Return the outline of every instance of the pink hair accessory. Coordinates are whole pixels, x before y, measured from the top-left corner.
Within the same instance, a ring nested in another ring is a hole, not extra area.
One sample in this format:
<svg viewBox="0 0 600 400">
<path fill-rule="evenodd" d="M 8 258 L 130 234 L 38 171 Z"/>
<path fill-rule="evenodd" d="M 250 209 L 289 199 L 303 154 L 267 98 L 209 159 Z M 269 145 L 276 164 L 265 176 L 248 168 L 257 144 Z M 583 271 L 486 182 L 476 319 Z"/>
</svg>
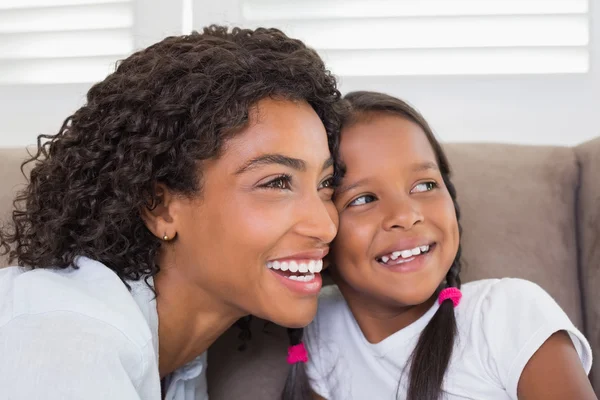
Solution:
<svg viewBox="0 0 600 400">
<path fill-rule="evenodd" d="M 301 343 L 288 347 L 288 353 L 287 362 L 290 364 L 294 364 L 300 362 L 304 363 L 308 361 L 308 354 L 306 349 L 303 343 Z"/>
<path fill-rule="evenodd" d="M 451 299 L 454 307 L 458 306 L 462 297 L 462 293 L 461 292 L 458 288 L 453 287 L 449 287 L 444 289 L 439 293 L 438 300 L 439 304 L 441 304 L 446 300 Z"/>
</svg>

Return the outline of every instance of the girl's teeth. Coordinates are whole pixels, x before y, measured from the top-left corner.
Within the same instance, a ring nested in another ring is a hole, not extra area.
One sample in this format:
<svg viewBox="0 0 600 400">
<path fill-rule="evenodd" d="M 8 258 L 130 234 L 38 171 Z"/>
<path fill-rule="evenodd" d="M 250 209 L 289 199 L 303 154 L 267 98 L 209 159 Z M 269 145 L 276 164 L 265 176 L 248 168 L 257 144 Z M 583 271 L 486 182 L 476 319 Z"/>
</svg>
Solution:
<svg viewBox="0 0 600 400">
<path fill-rule="evenodd" d="M 429 245 L 425 245 L 423 246 L 415 247 L 415 248 L 408 250 L 399 251 L 395 251 L 387 256 L 381 256 L 381 260 L 384 264 L 391 260 L 396 261 L 400 256 L 404 259 L 412 258 L 413 257 L 429 251 Z"/>
<path fill-rule="evenodd" d="M 286 261 L 282 262 L 281 261 L 281 265 L 280 267 L 281 271 L 287 271 L 289 269 L 289 265 L 288 262 L 284 262 Z"/>
<path fill-rule="evenodd" d="M 307 273 L 308 271 L 308 265 L 305 263 L 299 263 L 298 266 L 298 271 L 301 273 Z"/>
<path fill-rule="evenodd" d="M 410 250 L 403 250 L 401 253 L 402 258 L 407 258 L 412 257 L 412 251 Z"/>
</svg>

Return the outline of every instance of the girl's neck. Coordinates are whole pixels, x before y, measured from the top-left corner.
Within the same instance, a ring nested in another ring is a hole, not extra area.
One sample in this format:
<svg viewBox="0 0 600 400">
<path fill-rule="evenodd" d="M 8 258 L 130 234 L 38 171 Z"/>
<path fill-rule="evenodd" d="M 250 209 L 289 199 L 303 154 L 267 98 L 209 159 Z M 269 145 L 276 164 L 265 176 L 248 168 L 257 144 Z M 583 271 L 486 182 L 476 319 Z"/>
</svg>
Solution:
<svg viewBox="0 0 600 400">
<path fill-rule="evenodd" d="M 155 276 L 154 283 L 157 294 L 159 361 L 159 370 L 161 379 L 181 367 L 190 362 L 206 351 L 212 343 L 244 314 L 241 310 L 235 309 L 197 285 L 179 274 L 175 268 L 161 268 L 160 272 Z"/>
<path fill-rule="evenodd" d="M 433 296 L 425 302 L 417 305 L 403 306 L 395 304 L 385 304 L 371 297 L 362 294 L 343 282 L 335 280 L 361 330 L 368 343 L 375 344 L 380 342 L 397 332 L 407 327 L 422 317 L 433 305 L 435 301 L 435 297 Z"/>
</svg>

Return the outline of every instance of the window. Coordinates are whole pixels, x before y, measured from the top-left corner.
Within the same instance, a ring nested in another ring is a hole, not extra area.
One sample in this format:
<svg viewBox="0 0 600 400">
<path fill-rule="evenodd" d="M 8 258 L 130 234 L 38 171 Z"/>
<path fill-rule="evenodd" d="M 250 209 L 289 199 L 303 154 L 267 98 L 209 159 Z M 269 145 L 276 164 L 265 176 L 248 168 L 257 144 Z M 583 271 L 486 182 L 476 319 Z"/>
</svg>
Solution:
<svg viewBox="0 0 600 400">
<path fill-rule="evenodd" d="M 332 70 L 341 76 L 450 75 L 584 73 L 589 69 L 589 28 L 588 0 L 302 0 L 244 0 L 221 2 L 223 9 L 208 0 L 198 0 L 194 3 L 199 9 L 196 13 L 202 22 L 224 21 L 249 27 L 276 26 L 291 36 L 298 37 L 320 52 Z"/>
<path fill-rule="evenodd" d="M 133 0 L 3 0 L 0 4 L 0 84 L 70 83 L 83 82 L 93 82 L 106 76 L 114 67 L 115 61 L 128 55 L 133 49 Z"/>
<path fill-rule="evenodd" d="M 56 132 L 65 118 L 85 102 L 85 94 L 92 83 L 101 80 L 113 70 L 116 61 L 169 35 L 185 33 L 215 23 L 252 27 L 273 26 L 305 41 L 321 53 L 330 69 L 339 79 L 341 91 L 364 90 L 383 91 L 407 100 L 421 110 L 443 141 L 493 141 L 538 144 L 573 144 L 597 136 L 597 111 L 600 107 L 600 19 L 600 0 L 213 0 L 0 0 L 0 146 L 21 146 L 34 143 L 38 134 Z"/>
</svg>

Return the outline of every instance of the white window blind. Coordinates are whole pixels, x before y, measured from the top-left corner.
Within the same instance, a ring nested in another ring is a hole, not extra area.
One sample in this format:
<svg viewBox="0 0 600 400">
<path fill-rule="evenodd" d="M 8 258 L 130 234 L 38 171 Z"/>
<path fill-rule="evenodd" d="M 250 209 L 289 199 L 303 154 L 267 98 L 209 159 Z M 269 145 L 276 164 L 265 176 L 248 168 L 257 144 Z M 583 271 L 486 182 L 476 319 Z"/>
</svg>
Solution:
<svg viewBox="0 0 600 400">
<path fill-rule="evenodd" d="M 302 0 L 238 0 L 236 11 L 222 10 L 227 23 L 251 27 L 264 26 L 278 27 L 288 34 L 301 39 L 321 53 L 334 73 L 341 76 L 450 75 L 583 73 L 589 70 L 589 0 Z M 196 1 L 196 5 L 207 5 L 207 1 Z M 196 10 L 193 14 L 200 15 L 204 10 Z"/>
<path fill-rule="evenodd" d="M 94 82 L 102 79 L 113 70 L 116 61 L 125 57 L 133 50 L 133 0 L 0 0 L 0 84 L 31 84 Z"/>
</svg>

